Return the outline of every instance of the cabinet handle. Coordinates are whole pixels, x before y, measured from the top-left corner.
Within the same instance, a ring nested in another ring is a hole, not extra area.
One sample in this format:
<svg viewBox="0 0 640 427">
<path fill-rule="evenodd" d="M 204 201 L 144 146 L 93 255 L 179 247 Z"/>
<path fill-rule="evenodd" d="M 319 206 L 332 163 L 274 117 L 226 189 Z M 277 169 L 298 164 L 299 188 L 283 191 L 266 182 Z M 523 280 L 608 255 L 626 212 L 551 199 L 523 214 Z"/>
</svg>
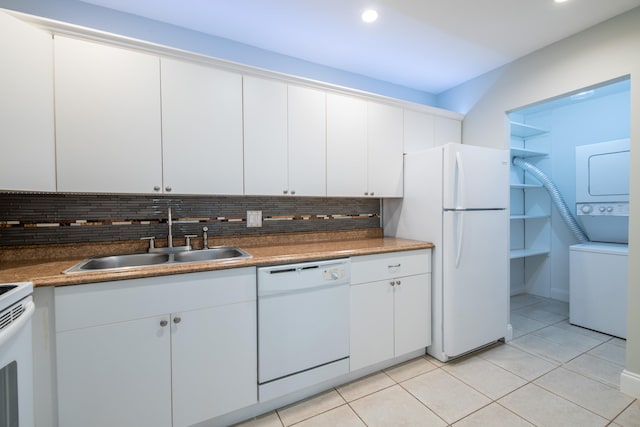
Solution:
<svg viewBox="0 0 640 427">
<path fill-rule="evenodd" d="M 399 263 L 395 265 L 388 265 L 388 268 L 398 268 L 402 265 Z"/>
<path fill-rule="evenodd" d="M 370 194 L 367 192 L 365 192 L 364 195 L 367 196 Z"/>
<path fill-rule="evenodd" d="M 399 287 L 401 285 L 401 281 L 399 280 L 397 280 L 396 283 Z"/>
<path fill-rule="evenodd" d="M 370 195 L 373 196 L 374 196 L 374 192 L 371 192 Z"/>
<path fill-rule="evenodd" d="M 283 194 L 288 194 L 288 190 L 283 190 Z"/>
<path fill-rule="evenodd" d="M 168 321 L 163 319 L 163 320 L 160 321 L 160 326 L 162 327 L 166 327 L 168 323 Z"/>
<path fill-rule="evenodd" d="M 395 281 L 391 281 L 390 284 L 391 286 L 395 286 L 396 282 Z"/>
<path fill-rule="evenodd" d="M 295 190 L 292 190 L 291 193 L 291 195 L 295 195 L 296 191 L 295 193 Z"/>
<path fill-rule="evenodd" d="M 177 324 L 181 322 L 181 317 L 177 316 L 176 315 L 173 319 L 174 324 Z"/>
<path fill-rule="evenodd" d="M 170 192 L 172 191 L 172 187 L 170 186 L 166 186 L 165 189 L 166 192 Z"/>
<path fill-rule="evenodd" d="M 161 188 L 160 186 L 154 186 L 153 190 L 156 192 L 159 192 Z"/>
</svg>

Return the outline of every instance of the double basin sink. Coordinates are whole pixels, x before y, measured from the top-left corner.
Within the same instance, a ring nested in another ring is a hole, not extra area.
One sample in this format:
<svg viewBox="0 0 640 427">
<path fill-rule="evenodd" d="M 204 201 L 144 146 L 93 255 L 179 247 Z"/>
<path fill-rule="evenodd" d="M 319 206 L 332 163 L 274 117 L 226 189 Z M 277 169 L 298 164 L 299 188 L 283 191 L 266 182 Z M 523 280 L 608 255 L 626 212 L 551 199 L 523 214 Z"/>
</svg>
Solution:
<svg viewBox="0 0 640 427">
<path fill-rule="evenodd" d="M 207 261 L 220 261 L 238 258 L 251 258 L 250 254 L 238 247 L 232 246 L 220 246 L 207 249 L 186 251 L 171 253 L 146 253 L 97 257 L 89 258 L 64 271 L 65 274 L 109 270 L 124 270 L 134 268 L 148 267 L 175 264 L 191 263 Z"/>
</svg>

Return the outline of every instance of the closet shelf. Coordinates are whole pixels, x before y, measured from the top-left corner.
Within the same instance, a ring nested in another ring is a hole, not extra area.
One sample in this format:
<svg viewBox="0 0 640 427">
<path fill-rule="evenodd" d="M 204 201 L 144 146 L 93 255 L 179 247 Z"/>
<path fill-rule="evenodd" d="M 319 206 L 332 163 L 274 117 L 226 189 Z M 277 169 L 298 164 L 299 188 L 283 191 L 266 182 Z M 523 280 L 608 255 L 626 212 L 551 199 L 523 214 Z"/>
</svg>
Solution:
<svg viewBox="0 0 640 427">
<path fill-rule="evenodd" d="M 538 219 L 545 219 L 550 217 L 550 215 L 548 214 L 537 214 L 533 215 L 529 214 L 515 214 L 510 216 L 511 221 L 512 220 L 517 220 Z"/>
<path fill-rule="evenodd" d="M 549 153 L 532 150 L 519 148 L 511 148 L 511 153 L 512 157 L 520 157 L 524 158 L 537 157 L 543 157 L 549 155 L 547 154 Z"/>
<path fill-rule="evenodd" d="M 543 129 L 536 127 L 520 123 L 515 122 L 511 122 L 511 135 L 521 138 L 528 138 L 548 133 L 548 130 Z"/>
<path fill-rule="evenodd" d="M 510 258 L 513 259 L 523 258 L 538 255 L 542 255 L 549 254 L 550 250 L 547 248 L 528 248 L 526 249 L 512 249 L 510 252 Z"/>
<path fill-rule="evenodd" d="M 513 189 L 525 189 L 523 190 L 532 189 L 536 189 L 543 188 L 542 184 L 510 184 L 510 188 Z"/>
</svg>

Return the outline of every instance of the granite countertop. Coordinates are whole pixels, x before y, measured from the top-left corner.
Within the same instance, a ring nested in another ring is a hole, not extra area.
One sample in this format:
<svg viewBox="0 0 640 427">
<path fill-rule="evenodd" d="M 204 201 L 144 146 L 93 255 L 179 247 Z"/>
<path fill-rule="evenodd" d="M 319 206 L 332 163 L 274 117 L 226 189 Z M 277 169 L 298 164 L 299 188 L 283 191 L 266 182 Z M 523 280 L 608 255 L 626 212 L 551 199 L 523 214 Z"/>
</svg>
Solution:
<svg viewBox="0 0 640 427">
<path fill-rule="evenodd" d="M 236 245 L 241 247 L 252 255 L 252 258 L 233 259 L 217 261 L 177 264 L 128 269 L 123 271 L 101 271 L 82 273 L 65 274 L 61 273 L 88 256 L 69 257 L 65 259 L 46 259 L 46 257 L 27 257 L 17 260 L 10 257 L 0 258 L 0 283 L 31 281 L 35 287 L 50 286 L 62 286 L 176 274 L 235 268 L 272 265 L 335 258 L 410 250 L 432 248 L 433 244 L 426 242 L 389 237 L 377 236 L 369 234 L 359 236 L 350 235 L 345 239 L 341 239 L 339 235 L 328 237 L 324 240 L 317 241 L 304 235 L 301 239 L 291 239 L 287 242 L 272 241 L 258 242 L 254 241 Z"/>
</svg>

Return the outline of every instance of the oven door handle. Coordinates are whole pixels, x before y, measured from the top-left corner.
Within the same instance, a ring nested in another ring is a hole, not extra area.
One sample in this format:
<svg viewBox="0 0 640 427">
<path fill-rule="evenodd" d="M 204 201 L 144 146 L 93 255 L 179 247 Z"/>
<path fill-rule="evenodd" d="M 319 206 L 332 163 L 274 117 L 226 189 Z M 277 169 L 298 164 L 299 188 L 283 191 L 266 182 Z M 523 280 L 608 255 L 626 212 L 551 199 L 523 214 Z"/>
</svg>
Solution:
<svg viewBox="0 0 640 427">
<path fill-rule="evenodd" d="M 35 306 L 32 301 L 28 301 L 25 305 L 25 310 L 23 314 L 15 321 L 10 324 L 7 328 L 0 332 L 0 348 L 2 348 L 6 342 L 7 342 L 15 335 L 22 330 L 26 323 L 30 320 L 33 315 L 35 310 Z"/>
</svg>

